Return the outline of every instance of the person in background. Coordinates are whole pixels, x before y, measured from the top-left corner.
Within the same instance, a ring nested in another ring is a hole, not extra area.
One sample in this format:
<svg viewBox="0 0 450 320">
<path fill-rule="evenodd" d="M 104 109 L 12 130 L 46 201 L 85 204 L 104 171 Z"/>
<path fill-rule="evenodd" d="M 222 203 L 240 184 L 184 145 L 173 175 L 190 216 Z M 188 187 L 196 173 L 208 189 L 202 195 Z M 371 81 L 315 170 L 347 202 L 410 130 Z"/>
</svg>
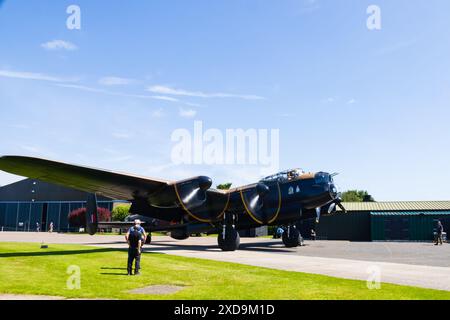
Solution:
<svg viewBox="0 0 450 320">
<path fill-rule="evenodd" d="M 316 233 L 314 229 L 311 229 L 311 238 L 314 242 L 316 239 Z"/>
<path fill-rule="evenodd" d="M 142 236 L 140 232 L 138 227 L 133 226 L 128 233 L 127 241 L 129 246 L 128 253 L 128 260 L 127 267 L 128 275 L 133 275 L 133 262 L 135 262 L 135 266 L 134 275 L 140 275 L 140 263 L 142 243 Z"/>
<path fill-rule="evenodd" d="M 441 244 L 439 245 L 442 245 L 443 244 L 442 237 L 444 231 L 443 226 L 441 222 L 442 221 L 438 221 L 437 223 L 436 236 L 436 240 L 435 245 Z"/>
<path fill-rule="evenodd" d="M 279 238 L 277 239 L 281 238 L 283 233 L 284 233 L 284 229 L 282 227 L 278 227 L 276 233 L 276 238 Z"/>
<path fill-rule="evenodd" d="M 49 225 L 49 233 L 52 233 L 53 231 L 54 225 L 52 221 Z"/>
<path fill-rule="evenodd" d="M 40 226 L 39 222 L 36 222 L 36 232 L 40 232 Z"/>
</svg>

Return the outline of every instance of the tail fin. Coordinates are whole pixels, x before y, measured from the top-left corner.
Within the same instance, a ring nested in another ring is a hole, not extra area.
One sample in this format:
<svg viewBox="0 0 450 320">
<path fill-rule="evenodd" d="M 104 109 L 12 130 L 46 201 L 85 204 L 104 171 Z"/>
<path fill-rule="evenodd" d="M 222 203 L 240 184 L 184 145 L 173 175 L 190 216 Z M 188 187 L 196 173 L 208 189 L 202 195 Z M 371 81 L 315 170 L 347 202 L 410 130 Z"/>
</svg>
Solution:
<svg viewBox="0 0 450 320">
<path fill-rule="evenodd" d="M 98 224 L 97 202 L 97 199 L 96 194 L 89 194 L 88 197 L 87 201 L 86 214 L 86 228 L 87 232 L 91 235 L 93 235 L 97 232 Z"/>
</svg>

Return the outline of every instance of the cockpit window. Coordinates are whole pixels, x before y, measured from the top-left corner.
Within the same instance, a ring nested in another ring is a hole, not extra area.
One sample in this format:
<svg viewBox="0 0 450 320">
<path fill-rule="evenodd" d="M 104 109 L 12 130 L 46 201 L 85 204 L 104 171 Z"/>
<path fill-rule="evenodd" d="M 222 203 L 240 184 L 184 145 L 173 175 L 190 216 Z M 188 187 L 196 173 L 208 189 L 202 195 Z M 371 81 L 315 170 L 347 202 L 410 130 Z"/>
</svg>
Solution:
<svg viewBox="0 0 450 320">
<path fill-rule="evenodd" d="M 287 176 L 288 180 L 292 180 L 299 177 L 301 173 L 300 172 L 300 171 L 296 169 L 297 170 L 294 170 L 288 171 Z"/>
<path fill-rule="evenodd" d="M 326 183 L 331 182 L 331 177 L 328 173 L 320 172 L 315 175 L 315 183 L 318 184 L 322 184 Z"/>
<path fill-rule="evenodd" d="M 276 181 L 280 182 L 293 180 L 304 174 L 304 171 L 300 169 L 294 169 L 292 170 L 285 171 L 266 177 L 260 181 L 265 182 Z"/>
</svg>

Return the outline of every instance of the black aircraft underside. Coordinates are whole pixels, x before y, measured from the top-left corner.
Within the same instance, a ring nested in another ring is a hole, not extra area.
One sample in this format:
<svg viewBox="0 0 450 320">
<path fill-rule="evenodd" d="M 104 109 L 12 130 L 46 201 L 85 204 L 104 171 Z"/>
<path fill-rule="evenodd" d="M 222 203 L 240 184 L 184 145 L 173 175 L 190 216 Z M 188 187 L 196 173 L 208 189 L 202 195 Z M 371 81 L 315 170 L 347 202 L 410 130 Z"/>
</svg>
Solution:
<svg viewBox="0 0 450 320">
<path fill-rule="evenodd" d="M 333 181 L 333 175 L 325 172 L 306 173 L 297 169 L 285 171 L 265 178 L 253 184 L 225 191 L 212 189 L 212 180 L 204 175 L 180 181 L 170 181 L 136 176 L 57 162 L 43 159 L 15 156 L 5 156 L 0 158 L 0 170 L 38 180 L 61 185 L 90 193 L 87 201 L 86 230 L 93 235 L 99 227 L 125 227 L 133 222 L 98 222 L 97 213 L 97 194 L 119 200 L 131 201 L 130 213 L 134 216 L 139 216 L 148 231 L 169 231 L 173 238 L 183 240 L 196 233 L 218 233 L 218 244 L 223 251 L 233 251 L 239 247 L 239 235 L 237 231 L 268 225 L 281 225 L 286 230 L 283 234 L 283 243 L 288 247 L 298 246 L 301 237 L 295 225 L 299 220 L 315 218 L 318 224 L 321 216 L 334 213 L 338 205 L 345 211 L 341 204 L 341 200 Z"/>
</svg>

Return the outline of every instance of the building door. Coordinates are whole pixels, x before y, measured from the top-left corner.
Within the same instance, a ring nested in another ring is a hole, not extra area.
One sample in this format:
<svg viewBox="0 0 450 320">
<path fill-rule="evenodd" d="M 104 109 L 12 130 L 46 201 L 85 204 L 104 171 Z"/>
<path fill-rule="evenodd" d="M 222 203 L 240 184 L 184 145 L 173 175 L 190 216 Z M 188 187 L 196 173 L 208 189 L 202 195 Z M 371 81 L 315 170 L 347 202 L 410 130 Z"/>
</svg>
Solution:
<svg viewBox="0 0 450 320">
<path fill-rule="evenodd" d="M 42 207 L 41 224 L 41 231 L 45 232 L 46 230 L 47 232 L 47 224 L 48 208 L 48 204 L 46 203 L 44 203 Z"/>
<path fill-rule="evenodd" d="M 387 216 L 385 219 L 385 240 L 409 240 L 409 219 L 404 217 L 398 216 Z"/>
</svg>

